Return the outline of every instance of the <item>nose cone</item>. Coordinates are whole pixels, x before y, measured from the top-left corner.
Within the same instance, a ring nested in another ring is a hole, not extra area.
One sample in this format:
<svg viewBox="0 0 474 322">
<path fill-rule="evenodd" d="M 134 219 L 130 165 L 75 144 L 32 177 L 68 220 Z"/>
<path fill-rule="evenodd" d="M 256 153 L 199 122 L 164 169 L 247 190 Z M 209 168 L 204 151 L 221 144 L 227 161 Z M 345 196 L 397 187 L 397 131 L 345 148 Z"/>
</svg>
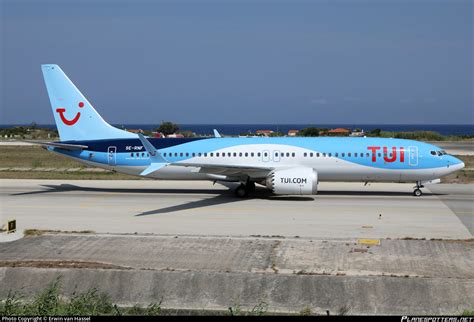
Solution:
<svg viewBox="0 0 474 322">
<path fill-rule="evenodd" d="M 457 158 L 453 157 L 452 156 L 448 162 L 450 163 L 450 168 L 454 171 L 460 170 L 461 169 L 465 167 L 465 165 L 463 161 Z"/>
</svg>

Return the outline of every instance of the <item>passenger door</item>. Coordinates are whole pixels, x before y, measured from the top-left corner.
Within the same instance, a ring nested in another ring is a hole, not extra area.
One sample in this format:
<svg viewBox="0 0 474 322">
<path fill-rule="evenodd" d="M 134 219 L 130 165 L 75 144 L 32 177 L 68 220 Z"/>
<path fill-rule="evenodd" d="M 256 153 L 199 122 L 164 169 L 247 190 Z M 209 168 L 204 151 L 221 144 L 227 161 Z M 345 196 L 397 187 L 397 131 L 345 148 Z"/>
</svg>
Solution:
<svg viewBox="0 0 474 322">
<path fill-rule="evenodd" d="M 108 164 L 111 166 L 115 166 L 116 164 L 116 147 L 114 146 L 109 146 L 108 149 Z"/>
<path fill-rule="evenodd" d="M 417 166 L 418 164 L 418 148 L 415 146 L 410 146 L 409 148 L 408 146 L 408 150 L 409 164 L 411 166 Z"/>
</svg>

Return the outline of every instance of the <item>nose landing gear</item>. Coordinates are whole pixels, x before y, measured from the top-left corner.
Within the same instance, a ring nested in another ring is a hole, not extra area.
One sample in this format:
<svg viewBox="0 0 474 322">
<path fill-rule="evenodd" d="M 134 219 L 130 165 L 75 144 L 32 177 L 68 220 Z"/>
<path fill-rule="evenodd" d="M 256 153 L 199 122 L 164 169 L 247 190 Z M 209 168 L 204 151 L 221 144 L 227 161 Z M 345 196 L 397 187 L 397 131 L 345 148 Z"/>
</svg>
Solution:
<svg viewBox="0 0 474 322">
<path fill-rule="evenodd" d="M 421 189 L 419 188 L 424 188 L 424 186 L 420 183 L 422 182 L 417 181 L 416 184 L 417 185 L 413 188 L 415 188 L 413 192 L 413 195 L 417 197 L 423 196 L 421 195 L 423 194 Z"/>
</svg>

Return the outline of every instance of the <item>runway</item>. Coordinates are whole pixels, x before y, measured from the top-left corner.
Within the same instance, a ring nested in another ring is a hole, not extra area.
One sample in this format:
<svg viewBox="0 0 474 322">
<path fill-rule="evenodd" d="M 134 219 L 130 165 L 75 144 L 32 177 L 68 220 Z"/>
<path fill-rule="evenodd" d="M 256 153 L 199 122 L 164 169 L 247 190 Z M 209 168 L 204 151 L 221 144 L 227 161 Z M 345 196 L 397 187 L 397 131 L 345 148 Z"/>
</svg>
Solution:
<svg viewBox="0 0 474 322">
<path fill-rule="evenodd" d="M 166 235 L 209 236 L 263 236 L 329 238 L 415 238 L 438 239 L 466 239 L 474 237 L 474 185 L 435 185 L 426 190 L 421 198 L 412 197 L 412 184 L 372 184 L 365 186 L 361 183 L 321 183 L 317 196 L 273 196 L 264 189 L 258 189 L 254 198 L 238 199 L 228 187 L 208 182 L 168 181 L 18 180 L 2 179 L 0 183 L 1 213 L 1 223 L 10 218 L 16 218 L 19 229 L 43 229 L 67 231 L 91 230 L 100 233 L 130 233 Z"/>
</svg>

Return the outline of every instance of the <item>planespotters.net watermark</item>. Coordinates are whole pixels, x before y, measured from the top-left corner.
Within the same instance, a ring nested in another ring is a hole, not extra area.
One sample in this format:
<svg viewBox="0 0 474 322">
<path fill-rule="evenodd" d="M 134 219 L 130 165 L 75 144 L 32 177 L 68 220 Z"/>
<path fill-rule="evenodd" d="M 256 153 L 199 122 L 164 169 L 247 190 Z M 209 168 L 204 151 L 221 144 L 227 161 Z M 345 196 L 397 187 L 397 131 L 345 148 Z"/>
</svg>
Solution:
<svg viewBox="0 0 474 322">
<path fill-rule="evenodd" d="M 474 317 L 458 317 L 452 316 L 440 317 L 436 316 L 432 317 L 428 316 L 429 317 L 419 317 L 421 316 L 414 317 L 402 316 L 401 321 L 402 322 L 474 322 Z"/>
</svg>

